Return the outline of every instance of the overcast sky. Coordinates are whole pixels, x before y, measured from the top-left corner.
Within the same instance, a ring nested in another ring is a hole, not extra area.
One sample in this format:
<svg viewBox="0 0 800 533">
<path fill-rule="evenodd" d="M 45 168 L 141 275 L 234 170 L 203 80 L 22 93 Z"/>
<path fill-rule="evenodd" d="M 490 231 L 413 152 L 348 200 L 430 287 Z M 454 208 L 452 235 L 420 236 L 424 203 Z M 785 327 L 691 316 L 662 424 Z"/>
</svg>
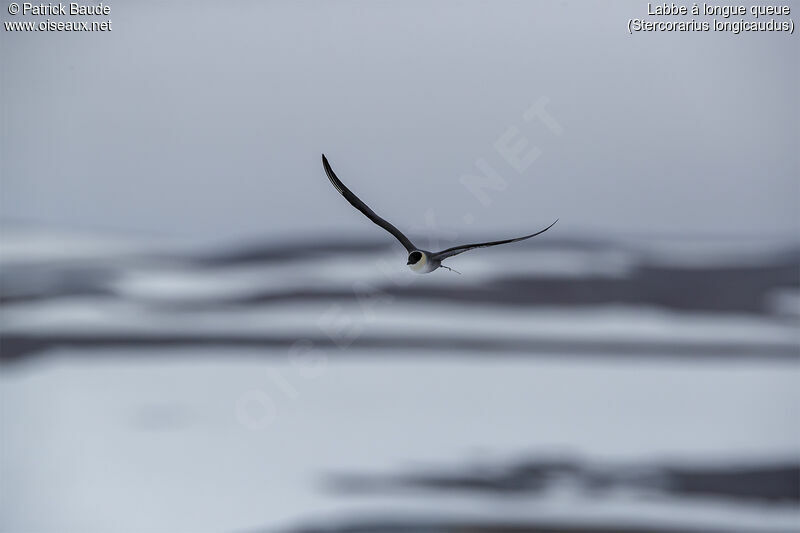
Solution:
<svg viewBox="0 0 800 533">
<path fill-rule="evenodd" d="M 534 230 L 559 217 L 561 232 L 798 235 L 798 37 L 785 34 L 665 33 L 628 35 L 627 19 L 646 16 L 647 2 L 298 2 L 162 2 L 111 2 L 111 33 L 0 33 L 2 72 L 2 185 L 0 203 L 3 219 L 170 236 L 214 239 L 322 233 L 375 237 L 380 233 L 333 191 L 320 166 L 320 152 L 325 152 L 342 180 L 380 213 L 411 234 L 431 224 L 469 234 L 502 236 Z M 487 165 L 496 173 L 494 187 L 465 187 Z M 499 153 L 527 141 L 517 160 Z M 547 113 L 524 116 L 536 104 Z M 25 19 L 10 17 L 3 5 L 2 21 Z"/>
</svg>

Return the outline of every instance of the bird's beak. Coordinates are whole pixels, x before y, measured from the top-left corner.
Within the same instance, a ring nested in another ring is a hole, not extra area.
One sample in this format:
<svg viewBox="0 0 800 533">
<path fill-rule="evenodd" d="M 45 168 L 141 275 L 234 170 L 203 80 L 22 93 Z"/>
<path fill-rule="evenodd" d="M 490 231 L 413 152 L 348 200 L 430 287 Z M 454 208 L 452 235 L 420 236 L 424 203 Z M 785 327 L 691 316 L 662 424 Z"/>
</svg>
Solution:
<svg viewBox="0 0 800 533">
<path fill-rule="evenodd" d="M 409 259 L 407 262 L 407 265 L 411 265 L 412 263 Z"/>
</svg>

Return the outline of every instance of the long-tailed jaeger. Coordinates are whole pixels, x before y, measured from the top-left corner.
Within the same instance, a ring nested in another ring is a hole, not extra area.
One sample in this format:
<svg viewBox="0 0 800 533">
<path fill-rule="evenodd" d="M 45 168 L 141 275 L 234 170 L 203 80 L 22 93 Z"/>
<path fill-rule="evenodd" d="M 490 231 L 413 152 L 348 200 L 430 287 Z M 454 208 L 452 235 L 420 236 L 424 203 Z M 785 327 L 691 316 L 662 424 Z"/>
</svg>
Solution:
<svg viewBox="0 0 800 533">
<path fill-rule="evenodd" d="M 407 264 L 413 271 L 422 274 L 431 272 L 440 267 L 456 272 L 454 270 L 442 264 L 443 260 L 475 248 L 487 247 L 522 241 L 541 234 L 551 228 L 558 220 L 538 232 L 521 237 L 489 242 L 462 245 L 449 248 L 439 252 L 433 252 L 421 249 L 412 243 L 410 239 L 393 225 L 379 216 L 342 183 L 334 172 L 324 154 L 322 154 L 322 161 L 326 174 L 333 185 L 351 205 L 357 209 L 373 222 L 390 233 L 405 247 L 409 254 Z"/>
</svg>

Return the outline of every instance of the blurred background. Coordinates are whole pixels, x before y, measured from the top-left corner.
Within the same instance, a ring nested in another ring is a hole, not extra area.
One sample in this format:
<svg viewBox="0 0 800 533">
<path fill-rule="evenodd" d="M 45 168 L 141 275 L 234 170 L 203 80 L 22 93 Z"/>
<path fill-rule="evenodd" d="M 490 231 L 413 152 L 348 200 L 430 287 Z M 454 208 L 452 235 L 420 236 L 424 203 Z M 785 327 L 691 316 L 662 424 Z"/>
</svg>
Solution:
<svg viewBox="0 0 800 533">
<path fill-rule="evenodd" d="M 0 15 L 6 21 L 112 20 L 111 32 L 0 32 L 0 333 L 0 530 L 12 532 L 161 531 L 410 532 L 743 532 L 800 531 L 800 257 L 797 36 L 780 33 L 627 33 L 628 18 L 647 18 L 645 2 L 178 2 L 111 3 L 111 15 L 98 17 Z M 319 160 L 324 151 L 344 183 L 423 247 L 433 249 L 530 233 L 561 219 L 548 233 L 523 243 L 469 252 L 448 261 L 461 275 L 442 270 L 420 277 L 407 270 L 404 248 L 346 203 L 326 179 Z"/>
</svg>

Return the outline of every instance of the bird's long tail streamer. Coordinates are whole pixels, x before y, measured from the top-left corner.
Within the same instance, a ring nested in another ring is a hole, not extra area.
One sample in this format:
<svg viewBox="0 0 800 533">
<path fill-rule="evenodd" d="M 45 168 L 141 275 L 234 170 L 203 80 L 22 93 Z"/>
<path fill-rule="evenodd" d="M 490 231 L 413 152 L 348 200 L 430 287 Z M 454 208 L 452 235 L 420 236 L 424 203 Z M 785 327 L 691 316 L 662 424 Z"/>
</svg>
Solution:
<svg viewBox="0 0 800 533">
<path fill-rule="evenodd" d="M 458 271 L 449 267 L 444 265 L 441 265 L 439 266 L 448 270 L 456 273 L 460 275 L 461 275 L 461 272 Z"/>
</svg>

